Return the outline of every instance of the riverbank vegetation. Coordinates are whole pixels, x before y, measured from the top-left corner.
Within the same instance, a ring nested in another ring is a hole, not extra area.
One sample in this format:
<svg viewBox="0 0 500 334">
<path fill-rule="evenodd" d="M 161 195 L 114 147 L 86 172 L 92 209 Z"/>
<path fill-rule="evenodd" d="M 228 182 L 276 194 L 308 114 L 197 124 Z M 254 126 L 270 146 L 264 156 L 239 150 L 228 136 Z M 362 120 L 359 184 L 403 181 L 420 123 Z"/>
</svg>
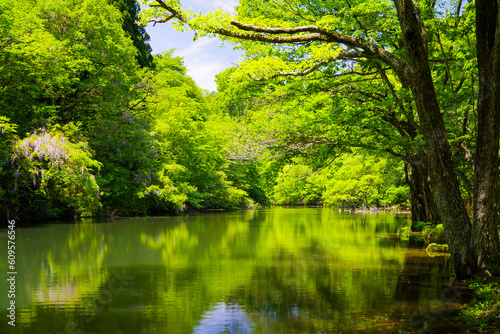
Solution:
<svg viewBox="0 0 500 334">
<path fill-rule="evenodd" d="M 469 285 L 469 287 L 474 293 L 474 297 L 472 301 L 463 307 L 459 315 L 461 323 L 472 332 L 477 333 L 498 333 L 500 329 L 500 281 L 497 276 L 484 281 L 477 281 Z"/>
<path fill-rule="evenodd" d="M 228 162 L 226 149 L 237 128 L 230 117 L 212 110 L 208 94 L 200 90 L 186 72 L 182 59 L 173 57 L 170 52 L 152 56 L 144 28 L 136 24 L 139 7 L 135 1 L 48 1 L 13 3 L 1 1 L 1 25 L 0 80 L 1 84 L 0 153 L 2 160 L 0 172 L 0 204 L 2 215 L 35 219 L 64 218 L 105 215 L 141 215 L 182 212 L 190 208 L 233 208 L 252 205 L 254 201 L 266 201 L 259 187 L 253 166 L 236 166 Z"/>
</svg>

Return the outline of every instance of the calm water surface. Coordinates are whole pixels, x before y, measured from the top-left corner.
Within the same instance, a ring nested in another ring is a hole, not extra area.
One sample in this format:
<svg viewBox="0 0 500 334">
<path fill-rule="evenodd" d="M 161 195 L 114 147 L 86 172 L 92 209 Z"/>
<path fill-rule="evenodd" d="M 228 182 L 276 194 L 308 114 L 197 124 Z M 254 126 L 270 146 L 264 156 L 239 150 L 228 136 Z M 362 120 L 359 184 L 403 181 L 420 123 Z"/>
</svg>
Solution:
<svg viewBox="0 0 500 334">
<path fill-rule="evenodd" d="M 0 333 L 280 333 L 414 333 L 424 328 L 426 319 L 438 319 L 449 298 L 447 287 L 452 280 L 449 256 L 430 257 L 422 250 L 408 250 L 407 243 L 393 236 L 408 223 L 408 216 L 389 214 L 349 214 L 327 209 L 305 208 L 274 208 L 265 210 L 172 217 L 136 218 L 97 223 L 55 224 L 24 228 L 19 220 L 16 229 L 17 270 L 16 285 L 16 328 L 7 325 L 6 309 L 8 305 L 6 278 L 0 281 Z M 7 233 L 5 229 L 0 231 L 0 267 L 2 278 L 7 274 Z"/>
</svg>

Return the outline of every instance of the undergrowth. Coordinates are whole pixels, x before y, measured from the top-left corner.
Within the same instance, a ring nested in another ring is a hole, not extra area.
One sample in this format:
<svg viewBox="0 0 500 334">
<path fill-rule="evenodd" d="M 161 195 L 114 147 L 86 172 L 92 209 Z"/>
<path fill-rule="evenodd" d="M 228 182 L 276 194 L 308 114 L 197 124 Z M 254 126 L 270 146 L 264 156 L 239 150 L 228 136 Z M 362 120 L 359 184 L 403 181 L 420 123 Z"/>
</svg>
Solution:
<svg viewBox="0 0 500 334">
<path fill-rule="evenodd" d="M 500 278 L 493 278 L 488 282 L 483 282 L 477 281 L 469 285 L 469 289 L 473 290 L 475 296 L 472 302 L 464 306 L 459 315 L 460 320 L 463 325 L 473 332 L 484 333 L 496 333 L 500 332 Z"/>
</svg>

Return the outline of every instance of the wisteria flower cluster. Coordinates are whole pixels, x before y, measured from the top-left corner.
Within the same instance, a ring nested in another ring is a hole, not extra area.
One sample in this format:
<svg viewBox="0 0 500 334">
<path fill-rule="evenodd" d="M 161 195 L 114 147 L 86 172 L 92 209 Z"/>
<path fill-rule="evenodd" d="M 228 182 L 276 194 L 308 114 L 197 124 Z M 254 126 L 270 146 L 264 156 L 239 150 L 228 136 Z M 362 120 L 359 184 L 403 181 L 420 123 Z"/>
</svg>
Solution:
<svg viewBox="0 0 500 334">
<path fill-rule="evenodd" d="M 40 161 L 48 160 L 47 161 L 58 166 L 60 164 L 64 164 L 68 157 L 68 143 L 66 137 L 59 135 L 59 136 L 49 133 L 42 129 L 34 132 L 34 134 L 23 140 L 21 140 L 17 143 L 12 161 L 13 165 L 17 159 L 25 158 L 30 160 L 37 159 Z"/>
<path fill-rule="evenodd" d="M 60 130 L 39 129 L 24 139 L 16 142 L 14 146 L 11 163 L 16 169 L 14 174 L 15 180 L 15 191 L 18 185 L 18 179 L 31 179 L 32 183 L 41 193 L 55 197 L 73 207 L 79 212 L 93 213 L 100 205 L 99 200 L 99 187 L 94 176 L 91 172 L 100 168 L 101 164 L 91 158 L 88 146 L 85 142 L 72 143 Z"/>
</svg>

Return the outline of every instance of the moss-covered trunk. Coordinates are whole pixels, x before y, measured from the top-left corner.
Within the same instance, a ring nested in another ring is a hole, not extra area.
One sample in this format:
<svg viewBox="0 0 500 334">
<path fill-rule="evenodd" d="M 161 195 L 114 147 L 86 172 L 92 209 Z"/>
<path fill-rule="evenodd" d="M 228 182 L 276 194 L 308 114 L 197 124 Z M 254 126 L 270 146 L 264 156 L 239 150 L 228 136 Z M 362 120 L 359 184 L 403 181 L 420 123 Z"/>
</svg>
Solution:
<svg viewBox="0 0 500 334">
<path fill-rule="evenodd" d="M 492 266 L 500 264 L 500 245 L 498 229 L 500 211 L 499 206 L 500 189 L 499 178 L 499 161 L 500 95 L 500 8 L 497 0 L 476 0 L 476 30 L 479 77 L 478 116 L 478 129 L 476 143 L 475 183 L 473 244 L 477 255 L 478 268 L 483 272 L 489 270 Z"/>
<path fill-rule="evenodd" d="M 471 240 L 472 227 L 461 195 L 458 182 L 451 159 L 451 154 L 443 119 L 440 110 L 429 65 L 425 36 L 425 30 L 418 15 L 418 11 L 411 0 L 394 0 L 396 6 L 405 44 L 408 61 L 407 75 L 410 80 L 411 90 L 415 100 L 427 151 L 428 158 L 427 165 L 429 172 L 430 180 L 440 217 L 444 227 L 447 240 L 457 276 L 461 278 L 476 275 L 476 256 Z"/>
</svg>

